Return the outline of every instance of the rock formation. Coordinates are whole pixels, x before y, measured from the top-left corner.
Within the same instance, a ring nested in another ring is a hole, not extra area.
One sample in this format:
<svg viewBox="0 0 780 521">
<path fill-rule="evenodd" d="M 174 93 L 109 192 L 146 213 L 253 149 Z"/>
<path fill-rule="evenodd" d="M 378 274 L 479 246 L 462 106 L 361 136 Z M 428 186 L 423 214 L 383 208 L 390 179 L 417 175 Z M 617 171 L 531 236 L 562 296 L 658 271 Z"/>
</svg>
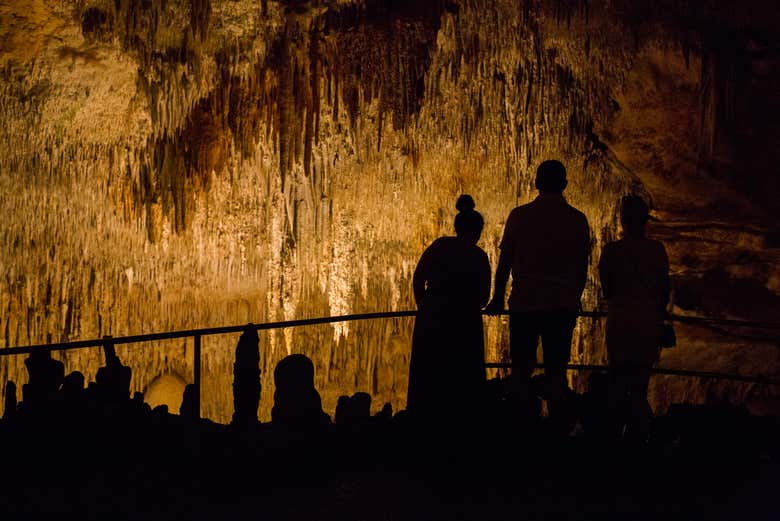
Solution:
<svg viewBox="0 0 780 521">
<path fill-rule="evenodd" d="M 738 318 L 776 319 L 780 314 L 780 242 L 777 227 L 778 98 L 780 22 L 776 2 L 754 0 L 703 6 L 698 2 L 514 0 L 391 1 L 97 0 L 59 2 L 2 0 L 0 6 L 0 187 L 4 215 L 0 229 L 0 347 L 164 330 L 411 308 L 410 276 L 420 252 L 437 236 L 451 233 L 451 203 L 459 192 L 472 193 L 487 223 L 481 244 L 495 263 L 502 224 L 512 206 L 533 197 L 533 167 L 547 157 L 563 158 L 572 174 L 568 198 L 588 215 L 593 231 L 594 267 L 602 244 L 618 235 L 615 202 L 626 192 L 650 197 L 662 222 L 652 231 L 666 242 L 674 269 L 676 312 Z M 263 332 L 261 370 L 264 374 L 286 355 L 297 351 L 313 358 L 325 409 L 332 411 L 338 396 L 360 390 L 403 407 L 411 321 L 402 319 Z M 760 331 L 720 331 L 686 327 L 679 329 L 680 348 L 663 356 L 666 366 L 780 374 L 777 338 Z M 192 340 L 120 347 L 122 361 L 133 368 L 131 389 L 141 391 L 163 372 L 192 381 Z M 202 414 L 223 422 L 230 418 L 232 349 L 237 339 L 226 336 L 204 338 Z M 658 378 L 653 391 L 659 408 L 677 400 L 702 400 L 712 392 L 744 399 L 769 393 L 764 388 Z M 603 363 L 602 323 L 582 320 L 574 347 L 574 362 Z M 102 357 L 93 349 L 53 355 L 93 380 Z M 498 318 L 488 321 L 488 360 L 505 357 L 507 328 Z M 1 357 L 0 379 L 24 383 L 23 357 Z M 583 302 L 586 310 L 600 305 L 594 270 Z M 271 391 L 261 396 L 261 419 L 269 419 Z"/>
</svg>

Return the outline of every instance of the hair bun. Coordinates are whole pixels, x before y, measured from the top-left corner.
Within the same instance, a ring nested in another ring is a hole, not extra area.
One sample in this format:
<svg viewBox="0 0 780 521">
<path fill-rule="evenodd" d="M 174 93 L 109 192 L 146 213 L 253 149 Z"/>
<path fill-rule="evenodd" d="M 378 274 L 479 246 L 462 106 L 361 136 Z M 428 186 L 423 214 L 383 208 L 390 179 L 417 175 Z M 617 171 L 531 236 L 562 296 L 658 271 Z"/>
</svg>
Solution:
<svg viewBox="0 0 780 521">
<path fill-rule="evenodd" d="M 461 212 L 465 212 L 474 210 L 475 206 L 475 202 L 471 196 L 467 194 L 462 194 L 458 199 L 455 206 L 457 210 Z"/>
</svg>

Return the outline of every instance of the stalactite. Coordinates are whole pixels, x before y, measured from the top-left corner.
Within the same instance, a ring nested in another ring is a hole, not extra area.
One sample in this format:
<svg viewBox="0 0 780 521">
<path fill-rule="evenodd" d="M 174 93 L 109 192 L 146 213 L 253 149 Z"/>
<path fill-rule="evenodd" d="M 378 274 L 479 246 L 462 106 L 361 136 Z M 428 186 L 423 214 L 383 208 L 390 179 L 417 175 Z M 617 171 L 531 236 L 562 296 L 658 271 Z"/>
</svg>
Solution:
<svg viewBox="0 0 780 521">
<path fill-rule="evenodd" d="M 509 208 L 532 197 L 534 165 L 544 157 L 563 157 L 572 172 L 571 202 L 587 211 L 594 233 L 594 252 L 617 234 L 614 201 L 624 193 L 643 190 L 635 176 L 620 165 L 597 136 L 594 122 L 609 120 L 617 112 L 614 97 L 646 36 L 654 34 L 653 18 L 674 16 L 652 10 L 641 29 L 630 4 L 550 1 L 476 0 L 465 2 L 343 2 L 285 11 L 277 1 L 261 5 L 230 1 L 148 2 L 117 0 L 113 9 L 56 12 L 75 35 L 63 45 L 51 38 L 45 51 L 60 59 L 42 60 L 37 69 L 0 67 L 0 190 L 3 206 L 14 221 L 0 228 L 0 243 L 5 247 L 0 280 L 0 340 L 4 346 L 194 327 L 412 307 L 410 276 L 421 250 L 437 236 L 451 233 L 452 203 L 459 192 L 471 192 L 487 221 L 482 243 L 495 266 L 501 227 Z M 289 350 L 302 350 L 316 361 L 326 406 L 340 393 L 369 389 L 402 408 L 411 321 L 342 324 L 261 335 L 264 373 Z M 133 389 L 142 390 L 165 370 L 190 378 L 192 347 L 190 341 L 129 348 L 122 358 L 134 368 Z M 224 337 L 204 343 L 204 412 L 219 421 L 229 419 L 231 349 L 236 339 Z M 598 325 L 581 326 L 575 360 L 603 362 Z M 68 369 L 80 369 L 90 379 L 100 361 L 90 350 L 63 354 Z M 506 327 L 488 321 L 489 359 L 505 358 Z M 722 101 L 729 74 L 704 78 L 714 97 L 703 97 L 713 111 L 729 107 Z M 0 359 L 0 377 L 24 384 L 22 357 Z M 81 113 L 109 104 L 113 112 L 101 129 Z M 598 305 L 595 271 L 591 269 L 584 307 Z M 684 52 L 701 52 L 689 30 L 680 30 Z M 701 129 L 713 127 L 722 113 L 707 114 Z M 261 409 L 270 403 L 264 392 Z"/>
<path fill-rule="evenodd" d="M 198 35 L 202 40 L 206 36 L 211 15 L 211 4 L 210 0 L 190 0 L 190 25 L 194 33 Z"/>
</svg>

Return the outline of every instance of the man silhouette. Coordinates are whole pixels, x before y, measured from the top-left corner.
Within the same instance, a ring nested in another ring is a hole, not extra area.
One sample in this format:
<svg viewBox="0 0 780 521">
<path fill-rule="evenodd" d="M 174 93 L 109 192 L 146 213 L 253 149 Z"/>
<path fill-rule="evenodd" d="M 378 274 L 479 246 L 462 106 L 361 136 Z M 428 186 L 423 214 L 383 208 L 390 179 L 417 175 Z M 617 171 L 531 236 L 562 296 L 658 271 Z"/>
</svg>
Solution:
<svg viewBox="0 0 780 521">
<path fill-rule="evenodd" d="M 535 200 L 512 210 L 506 222 L 495 279 L 494 297 L 485 309 L 490 315 L 503 311 L 507 280 L 511 271 L 513 281 L 509 300 L 510 322 L 510 354 L 512 362 L 513 397 L 522 405 L 530 398 L 530 378 L 535 365 L 538 341 L 541 336 L 545 368 L 545 394 L 552 419 L 559 417 L 568 388 L 565 367 L 569 360 L 572 336 L 586 279 L 590 244 L 589 224 L 584 214 L 567 203 L 562 194 L 567 185 L 566 170 L 563 164 L 555 159 L 541 162 L 537 169 L 535 186 L 540 191 Z"/>
</svg>

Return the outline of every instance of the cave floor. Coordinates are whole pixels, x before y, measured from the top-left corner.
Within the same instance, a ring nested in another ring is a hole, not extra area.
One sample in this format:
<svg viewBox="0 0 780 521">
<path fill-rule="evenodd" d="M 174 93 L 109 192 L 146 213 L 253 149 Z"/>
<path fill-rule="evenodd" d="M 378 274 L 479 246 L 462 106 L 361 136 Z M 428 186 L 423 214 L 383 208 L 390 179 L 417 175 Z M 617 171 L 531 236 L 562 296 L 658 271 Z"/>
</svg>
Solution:
<svg viewBox="0 0 780 521">
<path fill-rule="evenodd" d="M 611 447 L 587 437 L 553 437 L 542 427 L 521 431 L 505 428 L 479 430 L 465 436 L 442 432 L 421 432 L 393 423 L 347 428 L 333 426 L 313 436 L 263 426 L 242 432 L 204 421 L 195 427 L 170 414 L 149 419 L 142 426 L 119 422 L 94 426 L 59 426 L 44 432 L 0 425 L 0 444 L 4 452 L 0 486 L 0 510 L 7 519 L 69 515 L 89 519 L 234 519 L 250 517 L 269 519 L 345 519 L 378 520 L 442 519 L 591 519 L 595 516 L 625 519 L 654 519 L 676 517 L 691 519 L 777 519 L 780 511 L 777 493 L 780 477 L 777 446 L 769 447 L 725 434 L 640 447 Z"/>
</svg>

